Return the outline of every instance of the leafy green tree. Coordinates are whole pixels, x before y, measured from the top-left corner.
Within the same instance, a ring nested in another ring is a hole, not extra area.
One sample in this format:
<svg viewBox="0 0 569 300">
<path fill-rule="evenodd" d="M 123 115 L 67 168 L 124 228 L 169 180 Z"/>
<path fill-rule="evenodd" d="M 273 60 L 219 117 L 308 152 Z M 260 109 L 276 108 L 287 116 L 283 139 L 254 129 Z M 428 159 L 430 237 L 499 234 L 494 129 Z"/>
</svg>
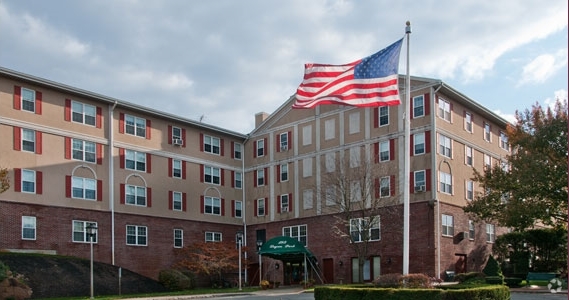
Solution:
<svg viewBox="0 0 569 300">
<path fill-rule="evenodd" d="M 568 199 L 567 190 L 568 182 L 567 178 L 568 162 L 567 152 L 568 148 L 567 131 L 568 127 L 567 110 L 567 101 L 556 101 L 554 108 L 549 107 L 545 109 L 536 103 L 531 110 L 527 109 L 523 112 L 516 112 L 516 123 L 507 127 L 506 135 L 512 150 L 510 155 L 506 156 L 502 162 L 482 171 L 475 170 L 473 180 L 479 183 L 484 189 L 484 193 L 478 193 L 473 201 L 465 207 L 465 211 L 485 221 L 496 222 L 503 226 L 522 230 L 540 224 L 551 226 L 567 227 L 567 203 Z"/>
</svg>

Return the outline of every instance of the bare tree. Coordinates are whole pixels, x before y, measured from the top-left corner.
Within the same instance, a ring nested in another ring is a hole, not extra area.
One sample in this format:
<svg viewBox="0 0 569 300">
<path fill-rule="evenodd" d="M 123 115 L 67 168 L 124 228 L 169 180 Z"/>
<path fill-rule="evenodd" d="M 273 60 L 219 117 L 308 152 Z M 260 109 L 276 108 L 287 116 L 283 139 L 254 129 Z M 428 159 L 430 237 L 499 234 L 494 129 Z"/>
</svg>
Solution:
<svg viewBox="0 0 569 300">
<path fill-rule="evenodd" d="M 363 282 L 363 272 L 365 262 L 369 255 L 370 243 L 381 240 L 381 225 L 380 212 L 385 216 L 395 215 L 398 211 L 394 205 L 398 203 L 394 198 L 395 176 L 388 176 L 387 170 L 380 168 L 378 164 L 371 163 L 370 159 L 360 159 L 361 155 L 365 155 L 364 147 L 358 147 L 344 153 L 340 152 L 326 155 L 324 159 L 320 186 L 325 204 L 323 205 L 328 213 L 333 214 L 336 220 L 332 228 L 334 235 L 347 241 L 350 245 L 358 259 L 359 267 L 359 282 Z M 337 160 L 336 154 L 340 156 Z"/>
<path fill-rule="evenodd" d="M 2 193 L 7 190 L 10 186 L 9 182 L 8 171 L 6 168 L 0 168 L 0 193 Z"/>
</svg>

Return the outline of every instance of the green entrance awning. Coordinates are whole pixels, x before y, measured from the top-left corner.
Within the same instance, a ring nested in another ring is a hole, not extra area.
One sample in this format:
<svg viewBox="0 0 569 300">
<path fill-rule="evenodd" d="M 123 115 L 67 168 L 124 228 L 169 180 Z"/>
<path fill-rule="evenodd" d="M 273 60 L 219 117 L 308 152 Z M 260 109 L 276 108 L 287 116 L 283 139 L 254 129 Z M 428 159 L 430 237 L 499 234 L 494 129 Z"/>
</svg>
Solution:
<svg viewBox="0 0 569 300">
<path fill-rule="evenodd" d="M 277 260 L 294 262 L 299 261 L 303 261 L 305 257 L 310 259 L 314 255 L 303 245 L 296 239 L 290 237 L 284 236 L 279 236 L 271 239 L 262 245 L 259 253 L 263 256 L 267 256 Z"/>
</svg>

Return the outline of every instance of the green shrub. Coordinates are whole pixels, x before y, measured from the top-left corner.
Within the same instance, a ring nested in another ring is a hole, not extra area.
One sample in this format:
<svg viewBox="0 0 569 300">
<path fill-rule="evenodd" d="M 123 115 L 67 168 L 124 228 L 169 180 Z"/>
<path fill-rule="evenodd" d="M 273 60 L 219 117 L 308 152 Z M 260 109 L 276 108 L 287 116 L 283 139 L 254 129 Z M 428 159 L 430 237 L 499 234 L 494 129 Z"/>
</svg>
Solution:
<svg viewBox="0 0 569 300">
<path fill-rule="evenodd" d="M 485 282 L 489 284 L 500 284 L 500 285 L 504 284 L 504 280 L 502 276 L 488 276 L 486 277 L 485 278 Z"/>
<path fill-rule="evenodd" d="M 408 288 L 412 289 L 425 288 L 432 288 L 431 282 L 430 279 L 427 275 L 423 274 L 410 274 L 402 278 L 406 283 L 405 287 Z"/>
<path fill-rule="evenodd" d="M 522 278 L 511 277 L 507 277 L 503 279 L 505 283 L 508 287 L 517 287 L 521 286 L 521 284 L 523 280 Z"/>
<path fill-rule="evenodd" d="M 9 274 L 9 267 L 2 262 L 0 260 L 0 281 L 1 283 L 4 279 L 8 278 Z"/>
<path fill-rule="evenodd" d="M 398 288 L 402 286 L 402 282 L 403 276 L 400 274 L 392 273 L 390 274 L 381 275 L 374 281 L 374 285 L 378 287 L 385 288 Z"/>
<path fill-rule="evenodd" d="M 461 273 L 457 274 L 454 278 L 457 282 L 461 283 L 477 278 L 484 278 L 485 276 L 485 274 L 484 273 L 476 272 L 471 272 L 467 273 Z"/>
<path fill-rule="evenodd" d="M 364 288 L 360 288 L 341 286 L 320 286 L 315 288 L 314 297 L 317 300 L 332 300 L 336 299 L 345 300 L 371 300 L 375 299 L 398 300 L 477 300 L 481 299 L 510 300 L 510 290 L 505 286 L 489 286 L 457 290 L 427 289 L 403 289 L 381 288 L 370 287 Z"/>
<path fill-rule="evenodd" d="M 484 266 L 483 273 L 487 276 L 498 276 L 503 277 L 503 275 L 499 264 L 496 260 L 492 255 L 490 255 L 487 262 L 485 268 Z"/>
<path fill-rule="evenodd" d="M 179 291 L 191 289 L 194 287 L 192 278 L 187 276 L 179 270 L 170 269 L 160 271 L 159 276 L 159 282 L 163 284 L 167 288 L 174 291 Z"/>
</svg>

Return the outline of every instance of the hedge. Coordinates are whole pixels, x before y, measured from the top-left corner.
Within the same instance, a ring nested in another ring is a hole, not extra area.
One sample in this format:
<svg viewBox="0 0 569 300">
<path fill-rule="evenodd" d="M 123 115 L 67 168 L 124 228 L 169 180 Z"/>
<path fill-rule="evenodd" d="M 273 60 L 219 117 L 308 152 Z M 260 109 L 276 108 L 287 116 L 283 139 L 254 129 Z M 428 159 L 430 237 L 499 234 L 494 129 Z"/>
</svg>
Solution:
<svg viewBox="0 0 569 300">
<path fill-rule="evenodd" d="M 382 288 L 373 288 L 375 287 L 362 288 L 331 286 L 325 286 L 321 287 L 316 287 L 314 291 L 315 300 L 331 300 L 335 299 L 348 300 L 369 300 L 376 299 L 399 300 L 472 300 L 485 299 L 506 300 L 510 300 L 510 290 L 505 286 L 490 286 L 467 289 L 453 290 L 431 289 L 404 289 Z"/>
</svg>

